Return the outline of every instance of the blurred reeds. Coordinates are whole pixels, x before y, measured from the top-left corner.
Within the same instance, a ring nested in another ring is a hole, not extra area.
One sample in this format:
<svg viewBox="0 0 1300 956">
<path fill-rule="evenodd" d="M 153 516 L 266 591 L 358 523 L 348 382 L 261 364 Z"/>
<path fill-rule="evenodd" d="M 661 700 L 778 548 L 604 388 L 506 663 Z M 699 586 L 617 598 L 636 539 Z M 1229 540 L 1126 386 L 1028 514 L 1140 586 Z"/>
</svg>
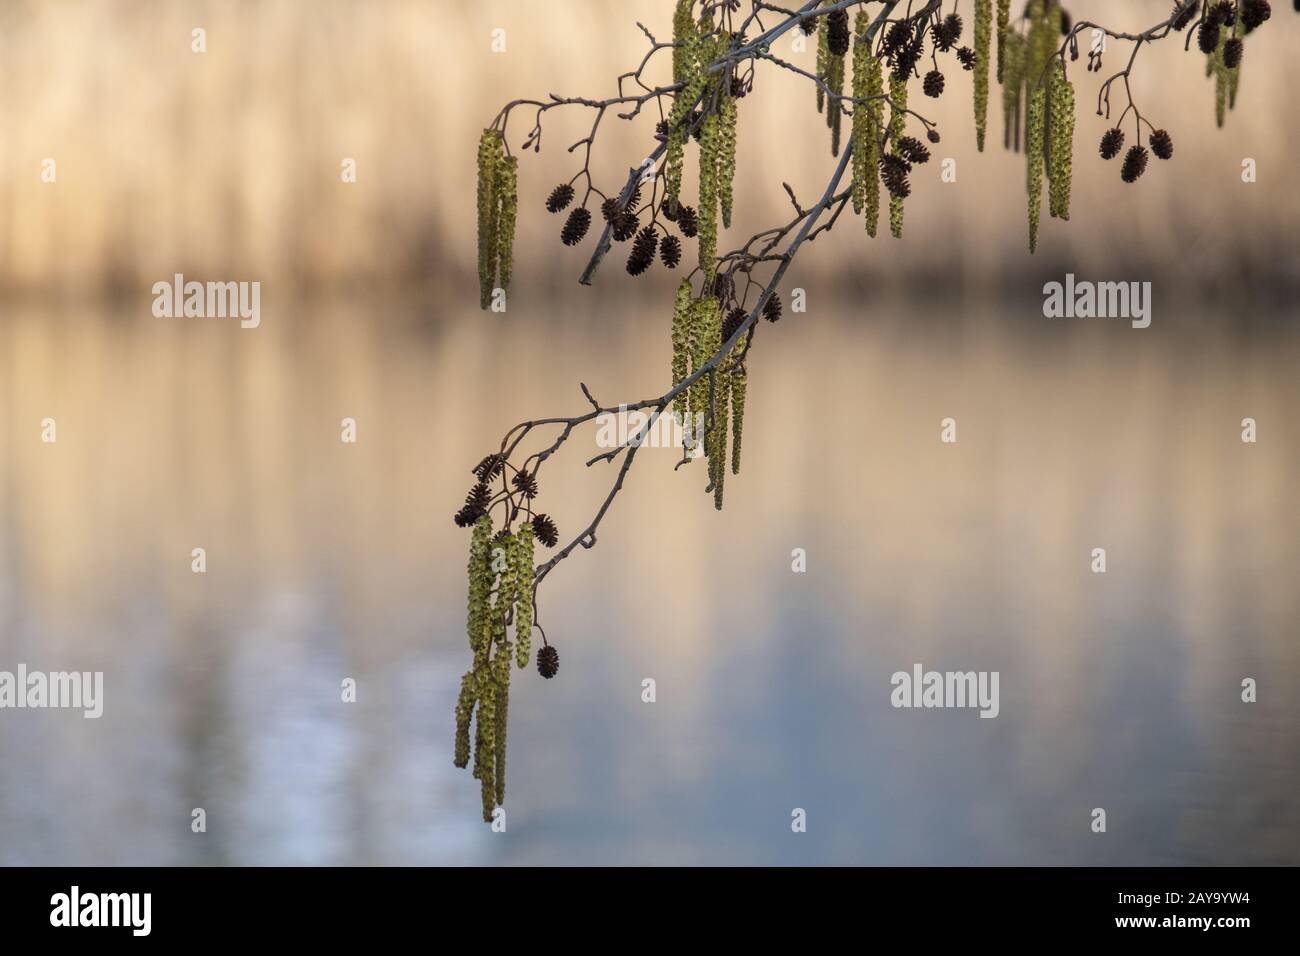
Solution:
<svg viewBox="0 0 1300 956">
<path fill-rule="evenodd" d="M 661 38 L 669 35 L 670 0 L 562 0 L 552 3 L 340 0 L 31 2 L 0 6 L 0 292 L 11 297 L 145 292 L 151 282 L 179 271 L 196 278 L 281 279 L 318 289 L 344 284 L 461 282 L 472 295 L 474 150 L 478 132 L 510 97 L 611 96 L 616 74 L 637 66 L 647 46 L 637 20 Z M 1130 187 L 1094 151 L 1106 123 L 1091 110 L 1101 79 L 1122 68 L 1128 46 L 1109 52 L 1100 75 L 1072 66 L 1079 99 L 1073 222 L 1045 224 L 1038 260 L 1026 254 L 1021 157 L 1002 152 L 998 96 L 992 96 L 989 153 L 975 152 L 969 75 L 949 67 L 945 96 L 912 104 L 939 123 L 944 137 L 930 165 L 918 170 L 903 241 L 868 240 L 854 218 L 799 257 L 801 276 L 880 285 L 939 275 L 965 284 L 1061 267 L 1206 284 L 1294 281 L 1300 199 L 1290 180 L 1296 142 L 1299 19 L 1278 3 L 1271 22 L 1248 40 L 1238 105 L 1222 131 L 1214 129 L 1212 85 L 1195 50 L 1183 54 L 1181 34 L 1142 50 L 1131 85 L 1144 115 L 1174 134 L 1176 154 Z M 783 180 L 805 198 L 822 187 L 832 163 L 808 81 L 764 63 L 753 95 L 741 103 L 737 223 L 719 242 L 723 251 L 791 214 Z M 581 164 L 565 147 L 588 132 L 590 111 L 567 107 L 546 114 L 543 151 L 522 158 L 517 275 L 536 293 L 577 278 L 584 254 L 558 245 L 559 221 L 541 208 L 547 191 Z M 651 148 L 656 111 L 649 106 L 634 125 L 606 115 L 592 168 L 598 183 L 614 183 Z M 1072 12 L 1125 29 L 1143 29 L 1165 14 L 1167 0 L 1075 0 Z M 811 68 L 814 51 L 794 52 L 786 36 L 773 52 Z M 1244 185 L 1239 174 L 1245 156 L 1257 160 L 1258 183 Z M 510 123 L 516 146 L 532 122 L 525 108 Z M 343 184 L 339 164 L 348 156 L 358 162 L 358 182 Z M 939 181 L 944 157 L 957 159 L 957 182 Z M 206 29 L 207 53 L 191 53 L 191 30 Z M 57 184 L 41 183 L 41 162 L 56 159 Z M 492 30 L 505 28 L 506 51 L 492 53 Z"/>
</svg>

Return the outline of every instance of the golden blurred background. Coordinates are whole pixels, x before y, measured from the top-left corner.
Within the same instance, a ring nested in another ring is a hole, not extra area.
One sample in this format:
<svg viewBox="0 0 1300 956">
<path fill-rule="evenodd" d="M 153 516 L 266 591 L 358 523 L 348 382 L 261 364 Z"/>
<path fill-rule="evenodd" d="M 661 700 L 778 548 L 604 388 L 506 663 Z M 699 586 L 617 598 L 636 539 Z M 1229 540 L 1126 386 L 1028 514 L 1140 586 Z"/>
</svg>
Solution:
<svg viewBox="0 0 1300 956">
<path fill-rule="evenodd" d="M 670 37 L 670 0 L 454 3 L 449 0 L 189 0 L 164 4 L 139 0 L 54 3 L 14 0 L 0 7 L 0 75 L 4 148 L 0 153 L 0 248 L 5 294 L 59 295 L 108 289 L 126 294 L 177 271 L 193 276 L 293 281 L 317 292 L 339 283 L 407 283 L 459 294 L 473 272 L 473 156 L 478 132 L 508 99 L 614 95 L 614 76 L 637 66 L 648 45 L 637 20 L 662 40 Z M 1104 121 L 1089 111 L 1103 78 L 1122 68 L 1129 46 L 1108 53 L 1101 74 L 1086 73 L 1086 54 L 1071 68 L 1080 104 L 1071 223 L 1046 225 L 1037 267 L 1136 273 L 1160 268 L 1162 278 L 1204 285 L 1208 274 L 1295 283 L 1299 197 L 1290 183 L 1297 143 L 1299 60 L 1288 53 L 1300 37 L 1300 20 L 1280 1 L 1271 20 L 1247 40 L 1238 106 L 1222 131 L 1214 128 L 1213 85 L 1195 48 L 1184 54 L 1182 33 L 1142 49 L 1131 81 L 1143 114 L 1173 133 L 1176 155 L 1130 186 L 1095 155 Z M 940 100 L 913 97 L 944 133 L 935 157 L 957 159 L 957 182 L 942 183 L 938 161 L 917 171 L 904 242 L 868 241 L 854 221 L 798 262 L 801 275 L 876 287 L 934 273 L 967 286 L 1036 269 L 1026 252 L 1021 157 L 1003 152 L 997 84 L 990 99 L 990 151 L 975 152 L 970 75 L 947 63 L 948 89 Z M 806 199 L 819 193 L 832 167 L 826 132 L 807 80 L 764 63 L 753 94 L 741 103 L 737 221 L 720 246 L 790 217 L 783 180 Z M 569 106 L 546 114 L 543 151 L 521 158 L 518 289 L 541 291 L 580 272 L 584 253 L 558 245 L 559 222 L 541 208 L 550 187 L 575 173 L 581 161 L 565 149 L 590 128 L 591 110 Z M 606 117 L 592 163 L 597 182 L 611 189 L 653 145 L 654 108 L 632 123 Z M 1077 0 L 1066 9 L 1123 30 L 1143 29 L 1166 15 L 1169 0 Z M 788 33 L 772 52 L 811 69 L 816 46 L 796 53 Z M 1244 185 L 1239 173 L 1245 156 L 1257 160 L 1258 183 Z M 516 147 L 531 121 L 525 108 L 510 123 Z M 340 182 L 342 159 L 357 160 L 357 183 Z M 45 158 L 57 160 L 57 186 L 40 181 Z M 663 52 L 646 75 L 663 83 L 669 65 Z M 193 28 L 206 30 L 206 53 L 190 52 Z"/>
</svg>

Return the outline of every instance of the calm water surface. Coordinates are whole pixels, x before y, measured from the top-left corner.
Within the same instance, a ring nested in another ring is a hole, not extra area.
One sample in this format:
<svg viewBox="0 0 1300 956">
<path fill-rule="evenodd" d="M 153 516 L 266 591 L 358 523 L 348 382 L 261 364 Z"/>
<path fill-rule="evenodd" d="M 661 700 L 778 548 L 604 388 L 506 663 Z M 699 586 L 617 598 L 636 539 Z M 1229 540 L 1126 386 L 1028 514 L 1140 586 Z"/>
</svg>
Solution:
<svg viewBox="0 0 1300 956">
<path fill-rule="evenodd" d="M 578 551 L 542 587 L 540 616 L 564 663 L 554 682 L 519 673 L 512 696 L 506 835 L 479 823 L 477 785 L 450 760 L 452 703 L 466 660 L 463 579 L 467 537 L 450 523 L 475 463 L 517 419 L 582 412 L 581 380 L 605 403 L 663 391 L 668 317 L 603 309 L 598 326 L 565 311 L 499 318 L 363 306 L 316 310 L 245 332 L 218 320 L 165 322 L 104 309 L 14 311 L 0 327 L 0 669 L 104 670 L 105 714 L 96 721 L 68 711 L 0 710 L 0 863 L 130 864 L 463 863 L 1300 863 L 1297 470 L 1300 342 L 1283 318 L 1224 335 L 1209 317 L 1167 313 L 1142 333 L 1114 323 L 1011 321 L 977 308 L 953 315 L 845 306 L 766 327 L 753 353 L 744 467 L 715 514 L 695 467 L 673 473 L 673 450 L 645 448 L 593 551 Z M 891 708 L 889 676 L 918 662 L 931 669 L 1000 671 L 1000 716 Z M 543 479 L 542 505 L 570 536 L 588 520 L 614 471 L 580 464 L 597 450 L 588 431 Z M 1259 703 L 1239 702 L 1242 678 L 1258 680 Z M 1090 833 L 1091 808 L 1107 809 L 1108 833 Z M 939 443 L 942 418 L 957 420 L 958 443 Z M 1107 548 L 1107 574 L 1090 573 L 1092 548 Z M 1239 441 L 1245 416 L 1260 423 L 1256 445 Z M 357 679 L 358 702 L 339 701 L 343 678 Z M 808 833 L 790 832 L 794 807 L 808 811 Z M 189 570 L 194 547 L 207 549 L 207 574 Z M 207 833 L 189 831 L 193 807 L 206 809 Z M 360 441 L 341 443 L 340 420 L 351 417 Z M 791 573 L 792 549 L 806 549 L 807 573 Z M 57 421 L 57 443 L 39 441 L 45 417 Z M 642 679 L 656 680 L 657 703 L 641 702 Z"/>
</svg>

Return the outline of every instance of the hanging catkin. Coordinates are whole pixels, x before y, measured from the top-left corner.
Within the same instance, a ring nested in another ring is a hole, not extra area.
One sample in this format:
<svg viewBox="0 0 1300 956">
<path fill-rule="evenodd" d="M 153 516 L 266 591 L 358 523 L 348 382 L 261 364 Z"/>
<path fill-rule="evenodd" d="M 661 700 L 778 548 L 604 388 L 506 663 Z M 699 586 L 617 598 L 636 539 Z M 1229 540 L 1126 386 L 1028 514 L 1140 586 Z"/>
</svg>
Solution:
<svg viewBox="0 0 1300 956">
<path fill-rule="evenodd" d="M 831 57 L 829 49 L 828 31 L 824 22 L 819 24 L 818 35 L 818 44 L 816 58 L 816 71 L 818 76 L 824 78 L 828 76 L 830 68 Z M 815 83 L 817 111 L 821 114 L 825 105 L 825 91 L 821 84 Z"/>
<path fill-rule="evenodd" d="M 733 181 L 736 170 L 737 140 L 737 100 L 730 95 L 724 85 L 719 104 L 719 154 L 718 187 L 719 201 L 723 226 L 730 229 L 733 204 Z"/>
<path fill-rule="evenodd" d="M 870 118 L 867 103 L 871 53 L 869 44 L 865 42 L 853 42 L 853 59 L 852 92 L 854 100 L 851 128 L 852 132 L 852 181 L 851 192 L 854 214 L 862 214 L 865 207 L 868 178 L 875 179 L 875 167 L 868 165 Z M 855 16 L 854 31 L 857 36 L 862 36 L 868 28 L 870 19 L 866 11 L 859 11 Z"/>
<path fill-rule="evenodd" d="M 989 59 L 992 18 L 991 0 L 975 0 L 975 25 L 974 40 L 977 59 L 974 72 L 974 106 L 977 146 L 977 151 L 983 151 L 985 141 L 989 84 Z"/>
<path fill-rule="evenodd" d="M 1225 33 L 1220 31 L 1217 47 L 1211 57 L 1213 71 L 1215 79 L 1215 117 L 1217 127 L 1223 127 L 1225 120 L 1229 88 L 1231 84 L 1230 73 L 1224 60 Z"/>
<path fill-rule="evenodd" d="M 486 664 L 477 670 L 478 705 L 475 730 L 476 734 L 473 775 L 480 781 L 481 788 L 483 820 L 490 823 L 496 804 L 495 774 L 496 762 L 496 733 L 497 689 L 490 665 Z"/>
<path fill-rule="evenodd" d="M 484 515 L 475 522 L 471 537 L 468 573 L 468 618 L 467 625 L 469 645 L 474 657 L 475 666 L 486 660 L 490 630 L 490 594 L 495 576 L 491 569 L 489 550 L 492 533 L 492 524 L 490 516 Z"/>
<path fill-rule="evenodd" d="M 1040 213 L 1043 166 L 1045 90 L 1043 85 L 1035 84 L 1031 78 L 1026 118 L 1026 150 L 1029 238 L 1029 246 L 1031 253 L 1036 250 Z"/>
<path fill-rule="evenodd" d="M 687 9 L 687 23 L 682 29 L 681 39 L 674 38 L 683 45 L 674 49 L 674 71 L 681 70 L 683 87 L 676 95 L 668 119 L 668 135 L 665 166 L 665 200 L 667 209 L 675 214 L 678 205 L 684 165 L 684 149 L 688 134 L 687 125 L 694 113 L 695 105 L 705 90 L 709 76 L 700 65 L 703 41 Z M 680 64 L 676 58 L 680 52 Z"/>
<path fill-rule="evenodd" d="M 474 676 L 472 670 L 463 676 L 455 710 L 456 728 L 454 746 L 454 766 L 464 769 L 468 764 L 470 753 L 470 728 L 473 709 L 476 701 Z"/>
<path fill-rule="evenodd" d="M 716 266 L 718 215 L 718 181 L 720 146 L 719 121 L 717 113 L 710 113 L 704 120 L 700 143 L 698 221 L 698 264 L 703 274 L 706 286 L 712 282 Z"/>
<path fill-rule="evenodd" d="M 511 657 L 511 646 L 508 641 L 503 647 L 494 661 L 496 691 L 497 695 L 495 712 L 496 724 L 494 739 L 494 798 L 497 805 L 503 804 L 505 799 L 505 783 L 509 686 Z"/>
<path fill-rule="evenodd" d="M 1003 85 L 1004 148 L 1020 151 L 1020 119 L 1024 81 L 1025 40 L 1018 33 L 1011 31 L 1006 38 Z"/>
<path fill-rule="evenodd" d="M 747 382 L 747 371 L 745 365 L 741 363 L 732 369 L 729 378 L 730 386 L 732 437 L 731 468 L 732 474 L 738 474 L 740 465 L 742 436 Z"/>
<path fill-rule="evenodd" d="M 834 97 L 828 100 L 826 117 L 828 126 L 831 132 L 831 156 L 839 156 L 843 112 L 840 98 L 843 94 L 845 75 L 845 57 L 831 55 L 826 83 Z"/>
<path fill-rule="evenodd" d="M 707 441 L 710 483 L 713 493 L 715 509 L 720 511 L 723 506 L 723 494 L 727 464 L 727 445 L 729 421 L 730 377 L 724 362 L 715 373 L 713 417 Z"/>
<path fill-rule="evenodd" d="M 721 328 L 720 302 L 712 297 L 706 297 L 696 301 L 693 308 L 692 372 L 702 368 L 718 347 Z M 689 400 L 692 423 L 698 428 L 705 428 L 707 424 L 709 378 L 707 374 L 699 377 L 691 387 Z M 703 436 L 706 455 L 708 452 L 708 435 L 706 430 Z"/>
<path fill-rule="evenodd" d="M 502 536 L 494 545 L 494 562 L 499 557 L 504 560 L 500 574 L 496 600 L 493 610 L 493 637 L 495 642 L 499 644 L 506 642 L 506 617 L 513 610 L 518 586 L 518 567 L 514 534 Z"/>
<path fill-rule="evenodd" d="M 673 26 L 673 83 L 681 83 L 686 80 L 693 51 L 689 46 L 697 33 L 693 16 L 694 0 L 678 0 L 674 13 Z"/>
<path fill-rule="evenodd" d="M 691 343 L 690 336 L 691 286 L 689 279 L 684 279 L 679 285 L 675 296 L 672 323 L 672 353 L 670 387 L 674 387 L 685 379 L 689 373 Z M 687 394 L 683 390 L 674 401 L 674 417 L 679 426 L 683 424 L 687 415 Z"/>
<path fill-rule="evenodd" d="M 1072 147 L 1075 122 L 1075 101 L 1073 84 L 1067 79 L 1063 63 L 1058 59 L 1054 67 L 1055 76 L 1051 91 L 1052 101 L 1050 113 L 1049 150 L 1051 169 L 1049 192 L 1049 215 L 1068 221 L 1072 170 Z"/>
<path fill-rule="evenodd" d="M 478 269 L 480 285 L 480 303 L 482 310 L 490 306 L 498 264 L 499 246 L 497 231 L 500 210 L 497 191 L 498 183 L 498 168 L 502 158 L 503 140 L 499 130 L 485 129 L 481 135 L 477 158 Z"/>
<path fill-rule="evenodd" d="M 1004 83 L 1004 73 L 1006 45 L 1008 36 L 1010 0 L 997 0 L 997 40 L 996 55 L 997 59 L 996 78 L 999 84 Z"/>
<path fill-rule="evenodd" d="M 516 659 L 517 666 L 522 669 L 528 666 L 531 646 L 531 634 L 533 623 L 533 588 L 535 572 L 534 559 L 534 532 L 531 522 L 522 522 L 515 537 L 515 550 L 518 567 L 518 587 L 515 605 Z"/>
<path fill-rule="evenodd" d="M 518 201 L 517 188 L 517 159 L 514 155 L 499 159 L 497 188 L 498 200 L 497 250 L 499 288 L 508 290 L 512 273 L 513 257 L 513 243 L 515 237 Z"/>
<path fill-rule="evenodd" d="M 895 149 L 904 130 L 907 101 L 906 76 L 900 78 L 891 72 L 889 84 L 889 94 L 892 106 L 888 132 L 891 150 Z M 901 240 L 903 225 L 903 197 L 891 193 L 889 203 L 891 236 Z"/>
<path fill-rule="evenodd" d="M 880 203 L 880 183 L 878 172 L 881 154 L 881 138 L 883 126 L 884 104 L 883 96 L 884 90 L 881 60 L 869 54 L 869 44 L 868 49 L 866 91 L 869 101 L 866 108 L 866 123 L 869 133 L 866 142 L 865 173 L 865 225 L 868 235 L 874 239 L 877 233 Z"/>
</svg>

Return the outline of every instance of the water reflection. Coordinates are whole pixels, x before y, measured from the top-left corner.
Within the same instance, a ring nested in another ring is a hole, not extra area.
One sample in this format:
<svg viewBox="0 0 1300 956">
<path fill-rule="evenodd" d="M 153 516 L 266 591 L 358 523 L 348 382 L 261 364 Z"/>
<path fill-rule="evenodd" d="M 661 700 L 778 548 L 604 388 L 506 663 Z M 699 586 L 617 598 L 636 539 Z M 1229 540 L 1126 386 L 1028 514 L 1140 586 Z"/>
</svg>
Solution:
<svg viewBox="0 0 1300 956">
<path fill-rule="evenodd" d="M 543 588 L 542 618 L 564 657 L 558 681 L 522 674 L 512 696 L 507 835 L 492 835 L 479 823 L 476 785 L 449 763 L 451 706 L 464 661 L 463 534 L 449 523 L 471 465 L 513 420 L 581 409 L 580 379 L 605 401 L 657 392 L 667 368 L 663 317 L 602 310 L 599 326 L 563 313 L 549 326 L 526 315 L 487 319 L 360 307 L 309 312 L 247 333 L 219 324 L 143 321 L 131 314 L 18 312 L 0 327 L 3 464 L 0 468 L 0 666 L 106 671 L 106 715 L 6 710 L 0 717 L 0 863 L 828 862 L 845 863 L 1300 863 L 1300 820 L 1295 805 L 1300 656 L 1295 643 L 1297 338 L 1278 330 L 1219 338 L 1211 320 L 1158 324 L 1141 334 L 1119 325 L 1029 323 L 971 311 L 961 323 L 885 309 L 790 317 L 805 328 L 767 328 L 754 354 L 744 473 L 728 483 L 728 509 L 714 514 L 699 471 L 672 472 L 672 450 L 647 449 L 591 552 L 578 553 Z M 888 675 L 919 661 L 927 667 L 1001 671 L 1001 715 L 891 709 Z M 542 496 L 564 532 L 578 528 L 614 474 L 557 459 Z M 1260 680 L 1260 703 L 1238 702 L 1241 677 Z M 1110 833 L 1090 834 L 1088 812 L 1105 806 Z M 958 444 L 938 443 L 939 420 L 957 419 Z M 1238 441 L 1244 416 L 1260 422 L 1259 444 Z M 1107 548 L 1108 574 L 1089 573 L 1091 548 Z M 357 419 L 359 443 L 339 442 L 342 418 Z M 808 833 L 790 833 L 791 808 L 808 810 Z M 358 680 L 358 703 L 339 702 L 342 678 Z M 791 574 L 791 549 L 807 549 L 808 573 Z M 190 573 L 192 548 L 206 548 L 208 573 Z M 208 833 L 190 833 L 192 808 L 207 810 Z M 44 417 L 57 421 L 57 444 L 39 441 Z M 657 703 L 641 703 L 643 678 L 656 679 Z"/>
</svg>

